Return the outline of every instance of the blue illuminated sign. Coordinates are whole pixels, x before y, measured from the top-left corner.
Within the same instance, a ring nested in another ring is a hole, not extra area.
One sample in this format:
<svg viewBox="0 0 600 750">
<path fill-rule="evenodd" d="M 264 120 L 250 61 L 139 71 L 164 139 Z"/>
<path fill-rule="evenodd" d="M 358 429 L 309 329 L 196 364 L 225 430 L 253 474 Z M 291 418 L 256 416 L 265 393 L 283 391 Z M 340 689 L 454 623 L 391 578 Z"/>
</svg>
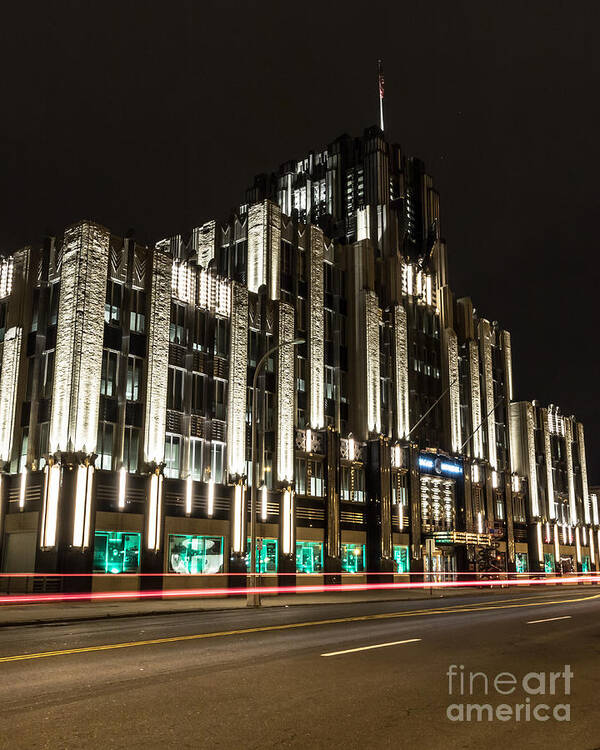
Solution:
<svg viewBox="0 0 600 750">
<path fill-rule="evenodd" d="M 432 457 L 425 455 L 420 455 L 418 459 L 418 464 L 419 468 L 428 472 L 444 475 L 457 476 L 463 473 L 462 465 L 440 457 Z"/>
</svg>

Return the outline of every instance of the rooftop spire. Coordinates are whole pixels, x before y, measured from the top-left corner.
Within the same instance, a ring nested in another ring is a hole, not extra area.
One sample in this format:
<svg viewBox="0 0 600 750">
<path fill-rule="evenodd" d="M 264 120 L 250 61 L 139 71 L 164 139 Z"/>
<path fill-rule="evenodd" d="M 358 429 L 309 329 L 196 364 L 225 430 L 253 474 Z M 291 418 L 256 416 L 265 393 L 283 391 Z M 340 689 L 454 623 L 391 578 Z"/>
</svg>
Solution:
<svg viewBox="0 0 600 750">
<path fill-rule="evenodd" d="M 379 99 L 380 121 L 380 127 L 383 132 L 384 130 L 384 82 L 383 63 L 380 58 L 378 61 L 378 79 Z"/>
</svg>

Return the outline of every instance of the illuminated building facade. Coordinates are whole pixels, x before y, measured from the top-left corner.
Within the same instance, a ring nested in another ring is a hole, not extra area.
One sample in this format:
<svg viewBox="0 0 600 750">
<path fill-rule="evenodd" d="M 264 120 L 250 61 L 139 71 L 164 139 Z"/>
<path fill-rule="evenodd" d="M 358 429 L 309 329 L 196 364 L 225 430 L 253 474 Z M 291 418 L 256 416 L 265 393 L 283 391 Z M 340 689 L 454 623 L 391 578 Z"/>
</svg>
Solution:
<svg viewBox="0 0 600 750">
<path fill-rule="evenodd" d="M 148 247 L 84 220 L 39 247 L 30 246 L 0 259 L 0 528 L 2 571 L 52 573 L 245 573 L 249 562 L 249 488 L 253 470 L 259 474 L 257 562 L 262 573 L 309 574 L 416 573 L 476 570 L 482 549 L 493 549 L 499 569 L 515 571 L 598 567 L 598 495 L 588 492 L 583 427 L 554 408 L 513 400 L 510 334 L 476 313 L 469 298 L 455 299 L 449 284 L 445 243 L 440 236 L 438 196 L 420 161 L 406 158 L 374 128 L 359 139 L 342 138 L 323 151 L 284 166 L 277 175 L 257 178 L 246 202 L 226 222 L 213 221 Z M 278 349 L 268 358 L 255 394 L 251 388 L 256 365 L 267 350 L 294 338 L 304 343 Z M 250 441 L 253 398 L 257 398 L 258 456 L 252 467 Z M 423 552 L 427 538 L 436 539 L 437 551 L 430 561 Z M 181 578 L 170 577 L 164 586 L 181 586 Z M 93 587 L 112 585 L 95 577 Z"/>
</svg>

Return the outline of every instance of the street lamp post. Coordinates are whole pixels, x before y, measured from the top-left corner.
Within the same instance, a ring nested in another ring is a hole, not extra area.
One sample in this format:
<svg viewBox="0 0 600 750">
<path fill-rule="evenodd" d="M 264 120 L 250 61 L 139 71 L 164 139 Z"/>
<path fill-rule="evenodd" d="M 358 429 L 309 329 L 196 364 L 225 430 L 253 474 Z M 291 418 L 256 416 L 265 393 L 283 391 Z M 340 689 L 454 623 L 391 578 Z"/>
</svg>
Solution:
<svg viewBox="0 0 600 750">
<path fill-rule="evenodd" d="M 276 351 L 286 346 L 296 346 L 305 342 L 304 339 L 300 338 L 283 342 L 267 350 L 257 364 L 253 378 L 252 395 L 251 451 L 251 465 L 252 469 L 250 510 L 251 514 L 250 529 L 250 555 L 251 559 L 250 586 L 247 595 L 247 607 L 260 607 L 260 594 L 256 592 L 256 587 L 258 567 L 258 556 L 256 552 L 256 519 L 257 497 L 257 487 L 256 436 L 256 424 L 257 402 L 256 394 L 258 377 L 269 356 Z"/>
</svg>

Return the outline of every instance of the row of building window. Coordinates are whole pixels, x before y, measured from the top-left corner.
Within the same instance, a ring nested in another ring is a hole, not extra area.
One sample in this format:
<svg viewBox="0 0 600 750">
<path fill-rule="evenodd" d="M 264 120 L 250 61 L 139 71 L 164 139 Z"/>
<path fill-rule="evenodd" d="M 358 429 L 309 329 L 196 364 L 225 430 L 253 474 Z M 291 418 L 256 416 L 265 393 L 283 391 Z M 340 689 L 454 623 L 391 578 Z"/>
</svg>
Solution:
<svg viewBox="0 0 600 750">
<path fill-rule="evenodd" d="M 168 541 L 168 560 L 169 572 L 185 574 L 215 574 L 224 572 L 224 537 L 218 536 L 170 534 Z M 93 560 L 94 572 L 114 574 L 137 572 L 139 567 L 141 544 L 141 534 L 133 532 L 119 532 L 97 531 L 94 537 L 94 555 Z M 297 541 L 296 546 L 296 569 L 298 573 L 318 574 L 324 572 L 323 542 Z M 278 540 L 273 538 L 258 538 L 256 546 L 258 557 L 258 573 L 276 573 L 278 568 Z M 341 545 L 342 572 L 361 573 L 366 571 L 366 546 L 361 544 L 350 543 Z M 394 544 L 393 553 L 397 573 L 405 573 L 409 571 L 408 547 Z M 247 555 L 248 570 L 251 565 L 251 554 Z"/>
</svg>

